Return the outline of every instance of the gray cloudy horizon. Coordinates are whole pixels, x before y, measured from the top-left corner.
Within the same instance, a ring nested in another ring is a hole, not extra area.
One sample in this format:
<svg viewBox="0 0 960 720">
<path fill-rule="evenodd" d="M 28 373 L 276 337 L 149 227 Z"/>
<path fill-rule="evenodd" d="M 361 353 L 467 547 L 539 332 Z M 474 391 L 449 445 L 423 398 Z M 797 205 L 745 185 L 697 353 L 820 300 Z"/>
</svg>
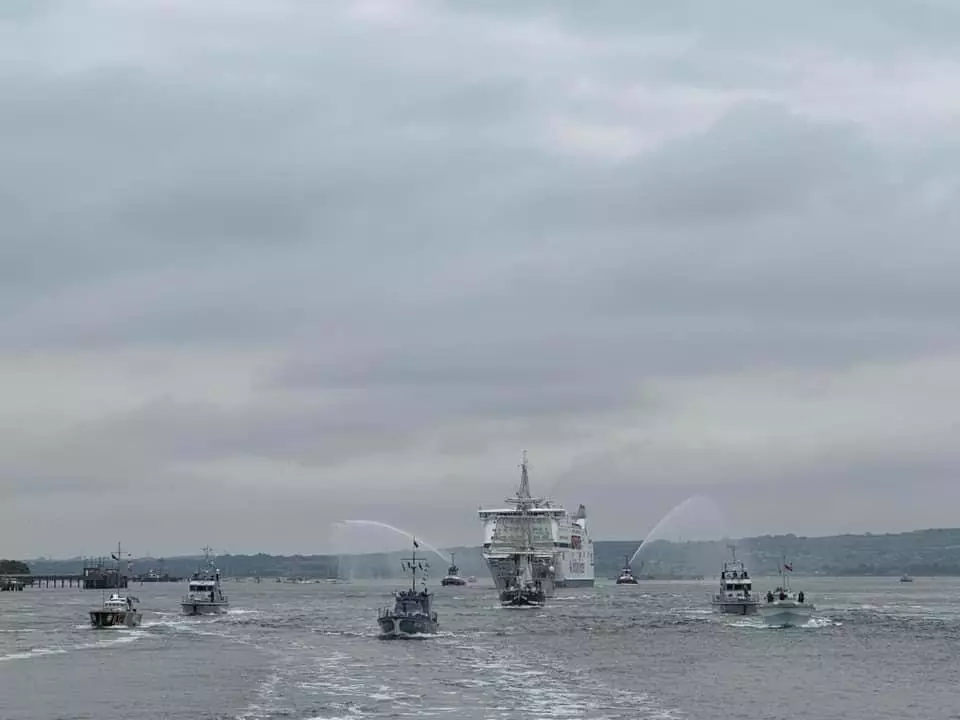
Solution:
<svg viewBox="0 0 960 720">
<path fill-rule="evenodd" d="M 0 558 L 100 554 L 120 540 L 135 554 L 191 554 L 205 545 L 232 552 L 323 553 L 335 522 L 366 517 L 412 530 L 440 547 L 478 542 L 477 505 L 496 505 L 515 488 L 520 449 L 529 450 L 534 488 L 572 507 L 585 502 L 597 539 L 639 539 L 684 498 L 705 494 L 720 507 L 728 534 L 882 532 L 957 525 L 960 383 L 958 197 L 960 174 L 960 5 L 938 0 L 811 2 L 795 7 L 685 0 L 660 7 L 628 2 L 504 2 L 238 0 L 16 0 L 0 7 Z M 716 521 L 693 513 L 677 524 L 687 537 Z"/>
</svg>

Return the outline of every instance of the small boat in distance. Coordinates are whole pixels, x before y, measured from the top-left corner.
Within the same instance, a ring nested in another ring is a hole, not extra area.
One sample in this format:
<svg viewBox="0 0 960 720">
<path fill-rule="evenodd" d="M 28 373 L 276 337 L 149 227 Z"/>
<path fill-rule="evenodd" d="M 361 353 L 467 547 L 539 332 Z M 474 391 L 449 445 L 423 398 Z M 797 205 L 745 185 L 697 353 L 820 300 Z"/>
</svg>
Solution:
<svg viewBox="0 0 960 720">
<path fill-rule="evenodd" d="M 416 638 L 436 633 L 439 627 L 437 614 L 431 610 L 432 596 L 426 588 L 426 574 L 429 564 L 417 559 L 416 550 L 420 545 L 414 538 L 412 557 L 402 562 L 402 569 L 411 573 L 411 588 L 394 592 L 395 603 L 393 609 L 382 608 L 378 614 L 378 623 L 380 627 L 380 639 Z M 423 574 L 422 589 L 417 589 L 417 570 Z"/>
<path fill-rule="evenodd" d="M 899 582 L 904 583 L 912 583 L 913 579 L 910 575 L 905 573 L 900 578 Z"/>
<path fill-rule="evenodd" d="M 781 564 L 779 571 L 781 580 L 779 587 L 772 591 L 767 592 L 765 602 L 760 605 L 759 610 L 760 616 L 767 625 L 779 627 L 793 627 L 805 624 L 810 619 L 815 608 L 813 604 L 807 602 L 803 591 L 796 593 L 791 590 L 787 573 L 792 573 L 793 567 L 784 560 Z"/>
<path fill-rule="evenodd" d="M 447 575 L 441 579 L 441 586 L 462 586 L 467 584 L 467 581 L 458 575 L 460 571 L 455 562 L 455 553 L 451 553 L 451 563 L 448 569 Z"/>
<path fill-rule="evenodd" d="M 732 544 L 728 546 L 732 555 L 732 561 L 724 562 L 722 568 L 720 576 L 720 592 L 712 597 L 711 603 L 714 609 L 724 614 L 748 615 L 756 613 L 759 605 L 759 598 L 752 592 L 752 580 L 743 563 L 736 558 L 736 547 Z"/>
<path fill-rule="evenodd" d="M 204 566 L 191 576 L 188 587 L 188 591 L 181 601 L 182 612 L 189 616 L 219 614 L 225 613 L 229 606 L 229 601 L 226 595 L 222 592 L 220 572 L 211 556 L 212 550 L 208 547 L 204 547 Z"/>
<path fill-rule="evenodd" d="M 616 580 L 616 584 L 620 585 L 623 584 L 638 584 L 638 580 L 633 574 L 630 564 L 629 556 L 625 556 L 625 562 L 620 574 Z"/>
</svg>

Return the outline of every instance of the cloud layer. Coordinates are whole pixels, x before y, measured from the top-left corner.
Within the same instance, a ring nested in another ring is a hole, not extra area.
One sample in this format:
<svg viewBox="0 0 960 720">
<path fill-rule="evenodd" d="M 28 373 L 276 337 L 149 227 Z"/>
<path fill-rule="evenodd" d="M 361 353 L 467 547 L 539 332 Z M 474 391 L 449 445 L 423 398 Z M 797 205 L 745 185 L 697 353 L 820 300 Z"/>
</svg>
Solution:
<svg viewBox="0 0 960 720">
<path fill-rule="evenodd" d="M 520 447 L 531 450 L 535 488 L 589 507 L 597 537 L 639 538 L 686 496 L 706 492 L 723 507 L 733 534 L 891 530 L 953 524 L 960 358 L 957 222 L 960 10 L 945 2 L 813 2 L 790 10 L 752 1 L 725 5 L 695 0 L 657 9 L 629 2 L 464 4 L 391 0 L 356 2 L 50 2 L 0 7 L 0 319 L 0 555 L 98 553 L 121 537 L 136 553 L 192 551 L 207 544 L 234 551 L 323 552 L 330 522 L 370 517 L 422 533 L 440 545 L 476 542 L 475 508 L 512 492 Z"/>
</svg>

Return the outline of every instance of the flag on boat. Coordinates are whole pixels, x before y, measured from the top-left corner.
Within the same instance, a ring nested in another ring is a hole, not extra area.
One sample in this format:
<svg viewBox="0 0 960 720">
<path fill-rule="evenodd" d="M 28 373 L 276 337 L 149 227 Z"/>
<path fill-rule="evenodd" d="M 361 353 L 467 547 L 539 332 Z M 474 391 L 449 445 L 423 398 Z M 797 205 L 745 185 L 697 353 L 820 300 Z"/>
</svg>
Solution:
<svg viewBox="0 0 960 720">
<path fill-rule="evenodd" d="M 419 548 L 420 546 L 417 540 L 414 537 L 413 542 L 413 544 L 415 548 Z"/>
<path fill-rule="evenodd" d="M 787 564 L 785 563 L 783 567 L 784 567 L 784 569 L 791 572 L 793 571 L 792 564 Z"/>
</svg>

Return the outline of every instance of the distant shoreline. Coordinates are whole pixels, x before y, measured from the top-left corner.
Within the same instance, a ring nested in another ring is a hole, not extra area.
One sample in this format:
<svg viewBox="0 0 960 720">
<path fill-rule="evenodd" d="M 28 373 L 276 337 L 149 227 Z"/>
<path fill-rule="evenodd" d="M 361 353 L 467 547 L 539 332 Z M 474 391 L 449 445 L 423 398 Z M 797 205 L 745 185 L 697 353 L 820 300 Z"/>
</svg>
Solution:
<svg viewBox="0 0 960 720">
<path fill-rule="evenodd" d="M 859 577 L 898 577 L 904 573 L 917 577 L 960 577 L 960 527 L 880 534 L 869 533 L 811 537 L 791 534 L 748 537 L 734 540 L 739 555 L 755 575 L 776 574 L 782 558 L 789 557 L 798 576 Z M 330 578 L 352 574 L 357 577 L 391 577 L 395 576 L 397 551 L 357 555 L 297 554 L 222 555 L 216 560 L 226 577 L 285 577 Z M 729 558 L 728 540 L 671 542 L 657 540 L 648 544 L 634 562 L 634 571 L 657 579 L 715 577 L 722 561 Z M 595 574 L 598 580 L 616 576 L 626 557 L 631 557 L 641 544 L 640 540 L 609 540 L 595 542 Z M 179 577 L 187 576 L 197 567 L 198 555 L 157 558 L 135 558 L 132 575 L 161 569 Z M 486 576 L 486 567 L 478 547 L 461 547 L 443 549 L 454 553 L 463 575 Z M 41 558 L 25 561 L 35 572 L 80 572 L 84 559 L 76 557 L 59 560 Z M 444 571 L 442 559 L 428 554 L 434 576 Z"/>
</svg>

